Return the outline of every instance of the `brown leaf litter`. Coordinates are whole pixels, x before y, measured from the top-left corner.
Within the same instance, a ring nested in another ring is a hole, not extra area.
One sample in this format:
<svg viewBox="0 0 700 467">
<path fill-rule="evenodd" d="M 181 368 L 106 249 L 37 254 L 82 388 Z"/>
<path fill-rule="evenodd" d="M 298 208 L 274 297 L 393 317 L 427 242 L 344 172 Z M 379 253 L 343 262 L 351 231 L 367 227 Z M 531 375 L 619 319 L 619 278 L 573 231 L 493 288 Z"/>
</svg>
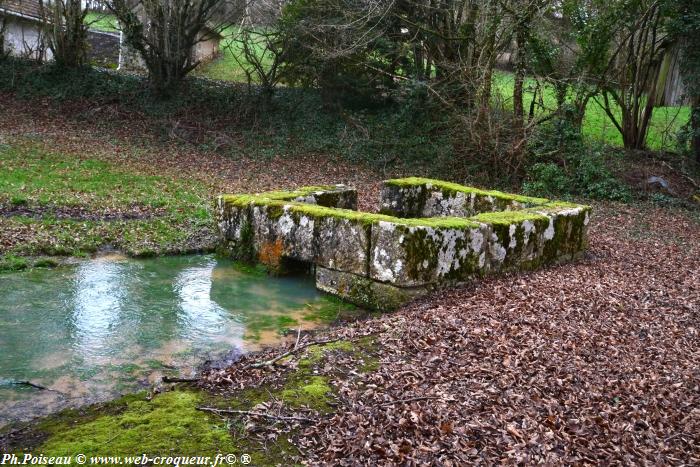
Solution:
<svg viewBox="0 0 700 467">
<path fill-rule="evenodd" d="M 591 230 L 591 246 L 586 260 L 533 272 L 487 278 L 461 288 L 435 293 L 396 312 L 327 333 L 333 336 L 377 333 L 380 369 L 364 374 L 349 370 L 346 377 L 331 380 L 339 403 L 335 414 L 317 417 L 315 423 L 300 426 L 295 442 L 309 464 L 344 465 L 448 465 L 517 463 L 582 464 L 697 464 L 700 460 L 700 352 L 698 332 L 700 309 L 700 223 L 687 213 L 618 204 L 599 204 Z M 274 381 L 279 368 L 242 370 L 245 361 L 219 373 L 230 377 L 231 384 L 219 379 L 217 387 L 247 387 Z"/>
</svg>

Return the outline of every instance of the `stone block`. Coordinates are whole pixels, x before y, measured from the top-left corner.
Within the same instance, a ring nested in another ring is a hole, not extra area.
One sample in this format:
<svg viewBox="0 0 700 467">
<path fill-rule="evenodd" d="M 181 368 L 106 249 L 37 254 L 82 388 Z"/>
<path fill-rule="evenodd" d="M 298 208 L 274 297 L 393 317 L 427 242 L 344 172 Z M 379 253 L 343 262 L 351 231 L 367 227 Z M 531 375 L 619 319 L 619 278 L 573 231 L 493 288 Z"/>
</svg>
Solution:
<svg viewBox="0 0 700 467">
<path fill-rule="evenodd" d="M 366 277 L 321 267 L 316 267 L 316 287 L 320 290 L 336 295 L 349 302 L 368 309 L 383 311 L 391 311 L 411 300 L 428 292 L 427 287 L 402 288 L 387 284 L 374 281 Z"/>
<path fill-rule="evenodd" d="M 443 181 L 423 178 L 410 177 L 385 181 L 381 191 L 380 210 L 383 214 L 404 218 L 467 217 L 482 213 L 509 210 L 518 210 L 546 203 L 547 199 L 505 193 L 498 191 L 488 191 Z"/>
<path fill-rule="evenodd" d="M 317 287 L 373 309 L 389 309 L 433 288 L 455 285 L 485 275 L 507 270 L 525 270 L 578 258 L 587 246 L 587 230 L 591 207 L 472 188 L 437 180 L 411 178 L 387 181 L 382 192 L 382 210 L 393 215 L 365 213 L 343 208 L 357 206 L 357 194 L 354 189 L 341 185 L 247 195 L 229 195 L 220 198 L 217 207 L 217 220 L 221 237 L 221 250 L 235 258 L 264 263 L 275 271 L 284 272 L 286 259 L 316 267 Z"/>
<path fill-rule="evenodd" d="M 488 232 L 484 225 L 464 219 L 450 218 L 440 219 L 417 219 L 410 223 L 380 221 L 372 225 L 370 269 L 370 278 L 402 287 L 422 286 L 446 281 L 459 282 L 479 273 L 486 261 Z"/>
</svg>

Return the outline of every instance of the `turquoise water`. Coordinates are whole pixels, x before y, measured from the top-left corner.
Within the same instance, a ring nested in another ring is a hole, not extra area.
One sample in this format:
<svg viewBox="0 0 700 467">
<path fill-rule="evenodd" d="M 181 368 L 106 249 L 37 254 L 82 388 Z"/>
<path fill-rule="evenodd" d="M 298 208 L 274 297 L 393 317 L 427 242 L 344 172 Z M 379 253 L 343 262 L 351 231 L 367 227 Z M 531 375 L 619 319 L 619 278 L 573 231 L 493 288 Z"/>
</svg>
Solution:
<svg viewBox="0 0 700 467">
<path fill-rule="evenodd" d="M 118 394 L 150 387 L 160 381 L 163 375 L 192 376 L 202 363 L 209 360 L 232 359 L 242 352 L 281 339 L 279 332 L 282 327 L 314 326 L 305 317 L 324 301 L 310 277 L 278 278 L 243 270 L 232 262 L 205 255 L 136 260 L 117 256 L 99 258 L 50 270 L 43 269 L 0 275 L 0 424 L 12 420 L 29 418 L 68 406 L 107 399 Z M 50 389 L 45 391 L 18 384 L 25 380 Z"/>
</svg>

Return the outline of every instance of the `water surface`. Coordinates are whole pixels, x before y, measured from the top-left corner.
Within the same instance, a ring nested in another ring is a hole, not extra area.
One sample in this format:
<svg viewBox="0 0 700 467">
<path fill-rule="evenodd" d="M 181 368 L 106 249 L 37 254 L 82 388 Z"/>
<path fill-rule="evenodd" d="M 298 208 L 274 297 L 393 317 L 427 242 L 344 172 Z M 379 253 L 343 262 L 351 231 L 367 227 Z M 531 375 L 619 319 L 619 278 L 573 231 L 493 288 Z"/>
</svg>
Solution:
<svg viewBox="0 0 700 467">
<path fill-rule="evenodd" d="M 69 406 L 107 399 L 119 394 L 151 386 L 165 374 L 187 376 L 206 360 L 233 358 L 241 352 L 280 338 L 278 331 L 282 327 L 314 326 L 305 318 L 324 301 L 309 277 L 277 278 L 242 270 L 232 262 L 205 255 L 136 260 L 117 256 L 104 257 L 50 270 L 42 269 L 0 275 L 0 425 L 8 421 L 28 418 Z M 28 381 L 52 389 L 48 391 L 15 384 L 19 381 Z"/>
</svg>

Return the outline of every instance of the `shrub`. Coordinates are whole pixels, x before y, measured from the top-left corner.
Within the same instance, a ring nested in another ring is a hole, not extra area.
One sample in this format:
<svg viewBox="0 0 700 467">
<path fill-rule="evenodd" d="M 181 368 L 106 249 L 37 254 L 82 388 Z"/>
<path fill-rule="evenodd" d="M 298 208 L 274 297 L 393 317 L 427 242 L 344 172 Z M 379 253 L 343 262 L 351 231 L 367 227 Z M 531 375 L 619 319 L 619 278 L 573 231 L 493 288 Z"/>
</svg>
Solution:
<svg viewBox="0 0 700 467">
<path fill-rule="evenodd" d="M 628 200 L 631 196 L 630 190 L 623 182 L 616 178 L 609 168 L 605 152 L 600 145 L 584 142 L 581 134 L 572 123 L 563 118 L 558 118 L 544 125 L 535 132 L 529 146 L 529 164 L 523 190 L 529 194 L 545 196 L 581 196 L 595 199 Z"/>
</svg>

